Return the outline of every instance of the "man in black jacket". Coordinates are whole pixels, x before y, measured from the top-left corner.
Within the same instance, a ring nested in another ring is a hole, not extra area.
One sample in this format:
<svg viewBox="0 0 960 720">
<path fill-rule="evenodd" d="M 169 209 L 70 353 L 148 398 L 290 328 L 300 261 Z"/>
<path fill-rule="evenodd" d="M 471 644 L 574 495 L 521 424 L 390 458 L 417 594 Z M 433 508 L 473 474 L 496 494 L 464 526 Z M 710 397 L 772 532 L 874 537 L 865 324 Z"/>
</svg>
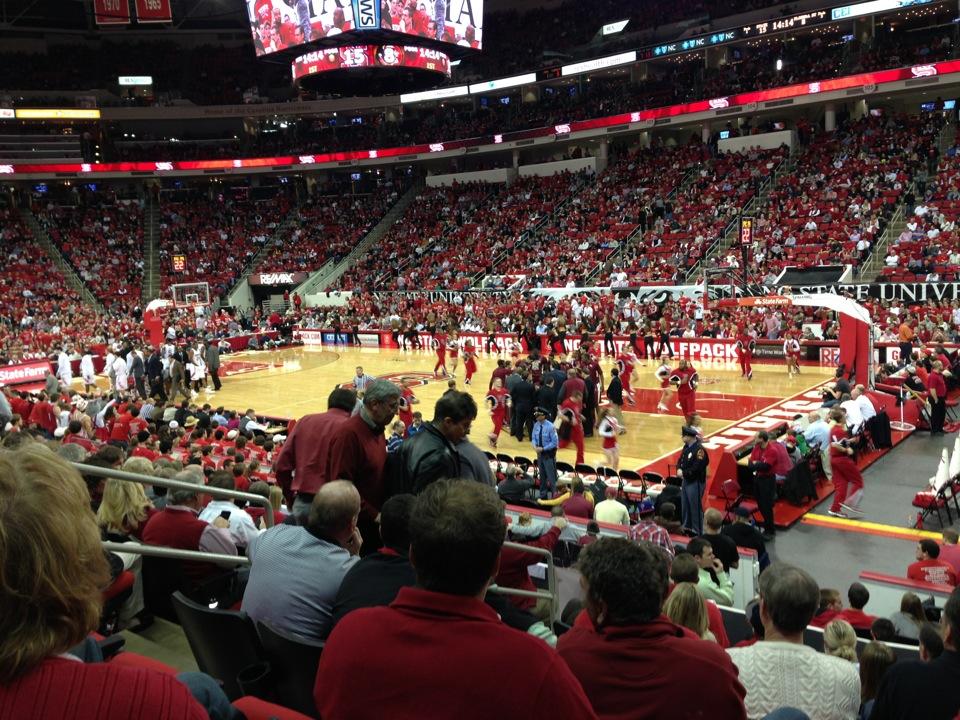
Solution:
<svg viewBox="0 0 960 720">
<path fill-rule="evenodd" d="M 611 380 L 606 390 L 606 394 L 611 406 L 611 412 L 617 420 L 622 430 L 625 426 L 622 412 L 623 400 L 623 386 L 619 376 L 619 371 L 616 367 L 611 370 Z"/>
<path fill-rule="evenodd" d="M 146 363 L 146 373 L 149 380 L 150 390 L 150 395 L 159 397 L 161 401 L 165 401 L 167 396 L 165 390 L 163 380 L 163 363 L 159 351 L 153 347 Z"/>
<path fill-rule="evenodd" d="M 524 368 L 520 372 L 520 379 L 514 386 L 510 393 L 512 403 L 511 410 L 511 434 L 522 443 L 525 431 L 529 436 L 533 423 L 533 410 L 536 400 L 536 390 L 529 378 L 529 371 Z"/>
<path fill-rule="evenodd" d="M 436 403 L 433 421 L 424 424 L 421 432 L 404 442 L 401 449 L 402 471 L 402 488 L 407 492 L 419 493 L 429 484 L 441 479 L 458 479 L 462 477 L 461 458 L 455 446 L 469 434 L 471 425 L 477 414 L 477 405 L 471 396 L 465 392 L 451 391 L 444 394 Z"/>
<path fill-rule="evenodd" d="M 543 375 L 543 383 L 537 390 L 535 400 L 535 407 L 540 407 L 546 409 L 549 413 L 547 417 L 553 422 L 556 420 L 556 410 L 559 404 L 555 378 L 549 374 Z"/>
</svg>

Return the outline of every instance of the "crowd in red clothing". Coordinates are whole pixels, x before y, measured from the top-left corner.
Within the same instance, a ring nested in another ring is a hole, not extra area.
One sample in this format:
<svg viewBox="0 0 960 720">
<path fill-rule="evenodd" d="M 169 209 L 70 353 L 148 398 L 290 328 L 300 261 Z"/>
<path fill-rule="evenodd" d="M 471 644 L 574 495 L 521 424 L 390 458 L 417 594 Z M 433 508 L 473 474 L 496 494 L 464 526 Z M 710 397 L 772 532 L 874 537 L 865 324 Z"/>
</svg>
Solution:
<svg viewBox="0 0 960 720">
<path fill-rule="evenodd" d="M 230 289 L 247 267 L 259 249 L 267 243 L 273 232 L 286 215 L 291 203 L 281 194 L 273 199 L 258 201 L 220 196 L 211 199 L 195 194 L 186 201 L 161 202 L 161 232 L 159 246 L 161 289 L 165 294 L 171 283 L 209 282 L 211 298 L 222 295 Z M 185 255 L 185 266 L 183 270 L 173 268 L 173 255 Z"/>
<path fill-rule="evenodd" d="M 255 268 L 255 272 L 313 272 L 330 260 L 337 262 L 349 254 L 359 241 L 383 216 L 404 189 L 402 185 L 389 182 L 377 188 L 370 194 L 355 194 L 344 192 L 330 192 L 341 188 L 329 188 L 316 194 L 297 209 L 298 221 L 290 231 L 289 237 L 278 238 Z"/>
<path fill-rule="evenodd" d="M 122 311 L 138 303 L 142 292 L 144 229 L 142 206 L 135 200 L 121 200 L 109 193 L 98 195 L 84 195 L 80 206 L 58 205 L 51 202 L 36 213 L 38 220 L 80 277 L 105 306 Z"/>
</svg>

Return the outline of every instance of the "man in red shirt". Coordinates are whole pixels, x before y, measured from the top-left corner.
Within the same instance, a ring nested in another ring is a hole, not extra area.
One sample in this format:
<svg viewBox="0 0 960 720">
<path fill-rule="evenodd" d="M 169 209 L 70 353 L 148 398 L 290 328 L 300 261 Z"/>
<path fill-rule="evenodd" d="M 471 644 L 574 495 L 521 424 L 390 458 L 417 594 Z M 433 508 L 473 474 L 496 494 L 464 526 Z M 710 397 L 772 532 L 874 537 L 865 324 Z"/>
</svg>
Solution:
<svg viewBox="0 0 960 720">
<path fill-rule="evenodd" d="M 864 514 L 858 508 L 863 495 L 864 484 L 862 474 L 853 458 L 854 450 L 849 446 L 846 428 L 846 414 L 842 407 L 836 406 L 830 410 L 830 418 L 833 422 L 830 431 L 830 461 L 835 491 L 834 498 L 828 514 L 839 517 L 859 516 Z"/>
<path fill-rule="evenodd" d="M 955 572 L 960 578 L 960 545 L 957 544 L 960 539 L 960 533 L 951 528 L 943 529 L 942 536 L 943 542 L 940 548 L 940 552 L 939 559 L 948 563 L 953 567 Z"/>
<path fill-rule="evenodd" d="M 493 488 L 479 483 L 445 480 L 430 483 L 417 499 L 410 519 L 410 559 L 416 574 L 416 587 L 403 587 L 389 606 L 354 610 L 339 621 L 326 642 L 318 670 L 314 692 L 319 714 L 326 720 L 380 720 L 386 707 L 391 717 L 419 717 L 425 713 L 436 720 L 452 720 L 462 717 L 465 707 L 475 717 L 548 717 L 552 720 L 596 720 L 579 682 L 559 656 L 540 640 L 508 628 L 482 600 L 500 562 L 505 526 L 502 503 Z"/>
<path fill-rule="evenodd" d="M 580 464 L 584 463 L 584 439 L 582 394 L 575 391 L 561 403 L 558 416 L 563 418 L 565 424 L 569 424 L 569 434 L 566 439 L 561 438 L 559 444 L 560 449 L 565 448 L 572 442 L 576 448 L 576 458 L 575 463 Z"/>
<path fill-rule="evenodd" d="M 923 582 L 955 586 L 957 583 L 957 577 L 953 567 L 946 561 L 939 559 L 940 553 L 940 547 L 933 539 L 923 539 L 918 542 L 916 553 L 916 561 L 908 566 L 907 577 L 912 580 Z"/>
<path fill-rule="evenodd" d="M 865 613 L 863 609 L 869 601 L 870 595 L 868 590 L 862 583 L 853 582 L 848 589 L 848 599 L 849 607 L 835 614 L 834 619 L 842 619 L 847 621 L 856 629 L 869 630 L 876 617 Z"/>
<path fill-rule="evenodd" d="M 530 577 L 528 567 L 538 561 L 538 556 L 521 550 L 504 547 L 502 552 L 498 571 L 494 582 L 499 586 L 531 591 L 537 590 Z M 523 543 L 529 547 L 545 549 L 552 551 L 558 542 L 561 532 L 569 523 L 563 515 L 553 518 L 553 527 L 534 541 Z M 549 613 L 549 604 L 539 603 L 535 598 L 511 595 L 506 598 L 518 608 L 531 611 L 539 617 L 545 618 L 544 612 Z"/>
<path fill-rule="evenodd" d="M 336 388 L 328 398 L 328 412 L 305 415 L 296 424 L 284 444 L 276 462 L 275 471 L 277 481 L 283 491 L 293 514 L 304 514 L 308 512 L 314 496 L 321 486 L 333 478 L 326 475 L 330 443 L 335 429 L 349 419 L 356 402 L 356 392 L 345 388 Z"/>
<path fill-rule="evenodd" d="M 49 401 L 46 393 L 40 393 L 38 402 L 33 405 L 26 424 L 35 426 L 41 430 L 48 439 L 52 439 L 58 424 L 58 419 L 56 409 Z"/>
<path fill-rule="evenodd" d="M 602 538 L 581 552 L 579 567 L 585 594 L 585 609 L 592 627 L 580 622 L 558 639 L 557 651 L 580 681 L 595 711 L 602 718 L 674 718 L 713 717 L 733 720 L 747 718 L 743 702 L 746 693 L 731 659 L 718 644 L 701 640 L 693 632 L 678 626 L 661 614 L 661 605 L 668 592 L 669 578 L 665 555 L 650 546 L 633 543 L 625 538 Z M 689 678 L 697 677 L 696 692 L 690 692 Z"/>
</svg>

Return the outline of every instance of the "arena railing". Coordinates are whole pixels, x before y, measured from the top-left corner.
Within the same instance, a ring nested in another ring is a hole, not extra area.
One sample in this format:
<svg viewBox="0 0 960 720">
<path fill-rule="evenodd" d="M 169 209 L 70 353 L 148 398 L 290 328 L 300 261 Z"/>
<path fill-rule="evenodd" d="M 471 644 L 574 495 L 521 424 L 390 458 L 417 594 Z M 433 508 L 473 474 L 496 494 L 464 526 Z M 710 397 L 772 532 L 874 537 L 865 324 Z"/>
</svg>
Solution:
<svg viewBox="0 0 960 720">
<path fill-rule="evenodd" d="M 273 507 L 268 498 L 259 495 L 232 490 L 217 488 L 171 479 L 143 475 L 114 469 L 88 465 L 81 463 L 71 463 L 81 475 L 101 477 L 108 479 L 114 479 L 176 490 L 191 490 L 199 494 L 206 494 L 212 497 L 242 500 L 263 507 L 265 511 L 263 518 L 267 528 L 272 527 L 274 523 Z"/>
<path fill-rule="evenodd" d="M 556 573 L 552 551 L 542 548 L 507 541 L 503 543 L 503 547 L 540 556 L 546 567 L 546 574 L 547 590 L 532 591 L 515 588 L 504 587 L 494 584 L 489 587 L 488 591 L 500 594 L 549 600 L 551 611 L 550 615 L 551 623 L 558 618 L 559 602 Z"/>
</svg>

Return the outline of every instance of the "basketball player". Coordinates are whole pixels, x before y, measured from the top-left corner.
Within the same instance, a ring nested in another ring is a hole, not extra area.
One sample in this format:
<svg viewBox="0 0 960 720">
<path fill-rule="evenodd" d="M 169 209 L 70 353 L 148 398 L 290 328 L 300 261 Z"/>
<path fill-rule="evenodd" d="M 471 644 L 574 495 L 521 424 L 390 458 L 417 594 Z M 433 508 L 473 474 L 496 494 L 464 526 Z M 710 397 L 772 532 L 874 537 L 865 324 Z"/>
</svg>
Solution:
<svg viewBox="0 0 960 720">
<path fill-rule="evenodd" d="M 662 355 L 660 364 L 655 371 L 655 376 L 660 382 L 661 391 L 661 396 L 657 406 L 657 411 L 663 413 L 669 412 L 669 404 L 673 390 L 673 384 L 671 380 L 672 373 L 670 365 L 668 364 L 666 355 Z"/>
<path fill-rule="evenodd" d="M 580 464 L 584 463 L 584 436 L 582 410 L 582 394 L 578 391 L 574 391 L 561 403 L 558 417 L 564 424 L 569 424 L 570 430 L 567 439 L 561 439 L 558 446 L 562 449 L 566 447 L 572 442 L 575 446 L 577 451 L 575 463 Z"/>
<path fill-rule="evenodd" d="M 680 376 L 680 381 L 678 385 L 678 398 L 681 410 L 684 415 L 686 425 L 689 425 L 693 417 L 696 413 L 696 390 L 698 378 L 696 371 L 688 360 L 681 359 L 676 373 Z"/>
<path fill-rule="evenodd" d="M 632 405 L 636 404 L 631 389 L 631 383 L 634 373 L 634 369 L 637 362 L 637 358 L 632 347 L 626 343 L 616 361 L 617 367 L 620 373 L 620 378 L 623 388 L 624 399 Z"/>
<path fill-rule="evenodd" d="M 465 383 L 467 385 L 471 385 L 472 376 L 477 372 L 476 357 L 477 353 L 471 340 L 467 340 L 463 352 L 464 366 L 466 374 Z"/>
<path fill-rule="evenodd" d="M 493 424 L 492 430 L 488 437 L 492 447 L 497 448 L 497 441 L 505 420 L 507 407 L 510 401 L 508 392 L 503 385 L 503 381 L 500 377 L 496 377 L 493 381 L 492 386 L 485 399 L 488 405 L 490 414 Z"/>
<path fill-rule="evenodd" d="M 405 424 L 404 437 L 409 437 L 409 429 L 413 424 L 413 415 L 412 406 L 420 402 L 411 389 L 405 385 L 401 387 L 401 394 L 399 401 L 398 418 Z"/>
<path fill-rule="evenodd" d="M 792 332 L 788 332 L 784 341 L 783 348 L 787 366 L 788 377 L 800 374 L 799 365 L 800 343 Z"/>
<path fill-rule="evenodd" d="M 752 353 L 755 343 L 753 339 L 742 328 L 736 335 L 736 349 L 738 361 L 742 371 L 742 376 L 752 381 L 752 364 L 751 366 Z"/>
<path fill-rule="evenodd" d="M 435 350 L 438 360 L 434 368 L 434 376 L 438 378 L 438 370 L 442 370 L 443 374 L 442 377 L 447 377 L 448 374 L 445 362 L 447 346 L 447 339 L 445 333 L 441 332 L 434 335 Z"/>
<path fill-rule="evenodd" d="M 449 337 L 446 343 L 446 348 L 448 356 L 451 362 L 451 368 L 450 377 L 455 379 L 458 365 L 459 345 L 458 335 L 456 330 L 451 330 Z"/>
<path fill-rule="evenodd" d="M 94 366 L 93 357 L 90 349 L 86 348 L 80 362 L 80 371 L 85 387 L 85 392 L 89 392 L 96 387 L 96 374 Z"/>
</svg>

